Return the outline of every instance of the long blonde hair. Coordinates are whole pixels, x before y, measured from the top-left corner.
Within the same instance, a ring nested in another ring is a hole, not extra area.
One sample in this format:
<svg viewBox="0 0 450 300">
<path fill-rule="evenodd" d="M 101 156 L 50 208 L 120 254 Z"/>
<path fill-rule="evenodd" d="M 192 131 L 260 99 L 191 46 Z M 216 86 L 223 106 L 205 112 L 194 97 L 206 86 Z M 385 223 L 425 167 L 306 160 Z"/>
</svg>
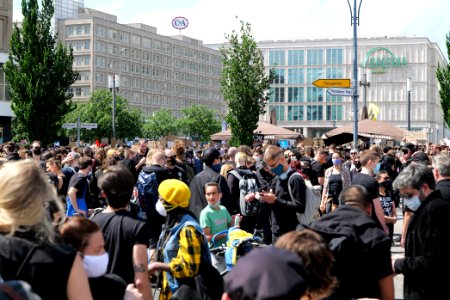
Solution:
<svg viewBox="0 0 450 300">
<path fill-rule="evenodd" d="M 15 162 L 7 162 L 0 170 L 0 231 L 8 233 L 12 235 L 17 231 L 26 230 L 32 230 L 36 232 L 36 236 L 49 241 L 54 241 L 54 231 L 51 222 L 50 217 L 47 213 L 45 207 L 50 202 L 54 202 L 59 209 L 62 210 L 62 205 L 57 199 L 56 191 L 49 182 L 48 178 L 40 167 L 35 161 L 29 160 L 24 160 Z"/>
</svg>

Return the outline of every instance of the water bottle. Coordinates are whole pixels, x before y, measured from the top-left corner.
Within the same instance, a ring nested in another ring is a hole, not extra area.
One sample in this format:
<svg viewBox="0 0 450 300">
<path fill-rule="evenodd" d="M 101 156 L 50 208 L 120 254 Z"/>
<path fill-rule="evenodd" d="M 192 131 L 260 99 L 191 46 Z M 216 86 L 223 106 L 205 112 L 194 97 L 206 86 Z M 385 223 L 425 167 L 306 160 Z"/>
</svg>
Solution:
<svg viewBox="0 0 450 300">
<path fill-rule="evenodd" d="M 241 217 L 240 215 L 236 215 L 235 218 L 234 227 L 240 227 Z"/>
</svg>

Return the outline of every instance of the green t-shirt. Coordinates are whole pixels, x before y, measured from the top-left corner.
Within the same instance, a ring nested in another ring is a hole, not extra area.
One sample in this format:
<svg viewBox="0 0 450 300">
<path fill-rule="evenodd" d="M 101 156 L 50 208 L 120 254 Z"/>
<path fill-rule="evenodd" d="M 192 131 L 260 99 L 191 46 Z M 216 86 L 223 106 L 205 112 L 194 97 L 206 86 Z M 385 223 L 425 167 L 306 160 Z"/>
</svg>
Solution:
<svg viewBox="0 0 450 300">
<path fill-rule="evenodd" d="M 228 229 L 228 224 L 231 223 L 231 216 L 227 210 L 224 206 L 220 206 L 220 210 L 216 210 L 208 206 L 207 206 L 200 212 L 200 226 L 203 228 L 207 227 L 210 229 L 210 233 L 213 235 Z M 226 239 L 222 239 L 216 242 L 216 244 L 222 244 L 226 242 Z"/>
</svg>

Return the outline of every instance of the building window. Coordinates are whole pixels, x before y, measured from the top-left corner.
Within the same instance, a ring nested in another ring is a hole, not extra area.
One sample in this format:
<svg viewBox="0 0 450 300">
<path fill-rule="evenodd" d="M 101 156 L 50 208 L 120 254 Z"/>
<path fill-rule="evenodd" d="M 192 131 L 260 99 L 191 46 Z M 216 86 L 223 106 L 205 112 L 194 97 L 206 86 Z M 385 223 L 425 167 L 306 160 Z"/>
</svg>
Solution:
<svg viewBox="0 0 450 300">
<path fill-rule="evenodd" d="M 288 121 L 297 121 L 304 120 L 304 107 L 302 106 L 288 106 Z"/>
<path fill-rule="evenodd" d="M 284 92 L 284 87 L 276 87 L 270 89 L 271 93 L 269 97 L 269 102 L 284 102 L 285 97 Z"/>
<path fill-rule="evenodd" d="M 343 78 L 343 68 L 341 67 L 329 67 L 331 68 L 326 68 L 326 78 L 331 79 L 339 78 Z"/>
<path fill-rule="evenodd" d="M 151 40 L 147 38 L 143 38 L 142 40 L 142 44 L 143 48 L 150 49 L 151 47 Z"/>
<path fill-rule="evenodd" d="M 291 66 L 303 66 L 304 64 L 304 50 L 289 50 L 288 53 L 288 65 Z"/>
<path fill-rule="evenodd" d="M 310 65 L 323 65 L 324 60 L 323 57 L 323 49 L 308 49 L 307 52 L 307 64 Z"/>
<path fill-rule="evenodd" d="M 339 121 L 343 119 L 343 106 L 341 105 L 327 105 L 326 108 L 326 120 L 333 121 Z"/>
<path fill-rule="evenodd" d="M 132 44 L 138 46 L 142 45 L 141 44 L 141 38 L 140 36 L 132 35 Z"/>
<path fill-rule="evenodd" d="M 322 102 L 323 100 L 323 91 L 321 88 L 313 87 L 308 87 L 307 90 L 307 102 Z"/>
<path fill-rule="evenodd" d="M 288 102 L 303 102 L 304 100 L 304 88 L 302 87 L 289 87 L 288 90 Z"/>
<path fill-rule="evenodd" d="M 324 78 L 323 71 L 324 71 L 323 68 L 308 68 L 307 71 L 307 84 L 313 84 L 311 83 L 318 79 Z"/>
<path fill-rule="evenodd" d="M 326 52 L 326 64 L 329 65 L 342 65 L 343 63 L 343 49 L 327 49 Z"/>
<path fill-rule="evenodd" d="M 284 84 L 285 80 L 285 70 L 283 69 L 278 69 L 278 68 L 274 70 L 275 72 L 274 77 L 272 83 L 275 84 Z"/>
<path fill-rule="evenodd" d="M 296 69 L 291 68 L 289 69 L 288 70 L 288 83 L 291 84 L 304 84 L 304 69 L 300 68 L 294 68 Z"/>
<path fill-rule="evenodd" d="M 285 51 L 283 50 L 270 50 L 269 53 L 269 66 L 284 66 L 285 64 Z"/>
<path fill-rule="evenodd" d="M 307 108 L 307 120 L 323 120 L 323 109 L 322 105 L 308 105 Z"/>
<path fill-rule="evenodd" d="M 274 106 L 269 106 L 269 111 L 272 111 L 272 109 L 275 109 L 276 115 L 276 120 L 279 121 L 285 121 L 285 113 L 284 106 L 276 105 L 272 105 Z"/>
</svg>

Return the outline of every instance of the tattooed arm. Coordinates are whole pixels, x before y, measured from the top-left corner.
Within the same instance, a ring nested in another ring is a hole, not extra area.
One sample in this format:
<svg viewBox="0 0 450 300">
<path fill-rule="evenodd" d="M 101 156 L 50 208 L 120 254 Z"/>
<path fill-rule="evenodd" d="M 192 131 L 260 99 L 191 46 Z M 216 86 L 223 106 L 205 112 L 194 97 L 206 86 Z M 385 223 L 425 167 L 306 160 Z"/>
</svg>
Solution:
<svg viewBox="0 0 450 300">
<path fill-rule="evenodd" d="M 135 274 L 135 285 L 138 290 L 143 294 L 143 299 L 152 299 L 152 295 L 151 290 L 150 283 L 148 279 L 147 256 L 146 245 L 142 244 L 136 244 L 133 248 L 133 266 Z"/>
</svg>

